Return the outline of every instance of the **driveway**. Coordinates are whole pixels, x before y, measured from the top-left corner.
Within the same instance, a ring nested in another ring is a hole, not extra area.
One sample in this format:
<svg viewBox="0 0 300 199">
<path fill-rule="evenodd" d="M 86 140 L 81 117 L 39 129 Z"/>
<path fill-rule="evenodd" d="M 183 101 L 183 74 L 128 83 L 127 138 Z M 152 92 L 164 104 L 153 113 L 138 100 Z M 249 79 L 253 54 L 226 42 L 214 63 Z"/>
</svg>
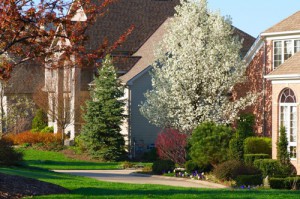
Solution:
<svg viewBox="0 0 300 199">
<path fill-rule="evenodd" d="M 182 187 L 205 188 L 227 188 L 227 187 L 219 184 L 203 181 L 187 179 L 171 177 L 158 176 L 154 176 L 135 173 L 137 170 L 53 170 L 56 172 L 65 173 L 75 175 L 88 177 L 103 181 L 114 182 L 128 183 L 137 184 L 155 184 L 173 186 Z"/>
</svg>

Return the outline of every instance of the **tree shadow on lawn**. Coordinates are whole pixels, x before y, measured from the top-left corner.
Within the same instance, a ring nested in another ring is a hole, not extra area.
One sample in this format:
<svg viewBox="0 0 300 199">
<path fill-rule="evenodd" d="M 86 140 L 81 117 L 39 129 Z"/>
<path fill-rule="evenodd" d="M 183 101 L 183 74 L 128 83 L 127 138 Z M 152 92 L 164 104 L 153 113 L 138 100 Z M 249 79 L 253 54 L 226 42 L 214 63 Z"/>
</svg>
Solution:
<svg viewBox="0 0 300 199">
<path fill-rule="evenodd" d="M 145 197 L 149 197 L 153 198 L 160 197 L 164 198 L 165 197 L 185 198 L 218 199 L 238 198 L 247 199 L 251 199 L 256 198 L 263 199 L 286 198 L 284 199 L 293 198 L 297 198 L 300 193 L 299 191 L 279 190 L 243 190 L 209 189 L 184 189 L 176 188 L 168 189 L 167 187 L 162 189 L 158 188 L 154 188 L 148 187 L 144 189 L 126 189 L 128 190 L 118 188 L 118 190 L 115 189 L 101 188 L 85 187 L 87 188 L 80 188 L 73 190 L 71 194 L 89 196 L 104 196 L 113 198 L 119 196 L 128 196 L 144 198 Z"/>
<path fill-rule="evenodd" d="M 25 166 L 30 166 L 46 168 L 51 169 L 83 169 L 81 170 L 88 169 L 99 169 L 103 170 L 108 169 L 106 170 L 115 169 L 120 169 L 120 164 L 118 163 L 113 162 L 113 163 L 92 162 L 74 161 L 62 161 L 42 160 L 27 160 L 23 162 L 24 167 Z"/>
</svg>

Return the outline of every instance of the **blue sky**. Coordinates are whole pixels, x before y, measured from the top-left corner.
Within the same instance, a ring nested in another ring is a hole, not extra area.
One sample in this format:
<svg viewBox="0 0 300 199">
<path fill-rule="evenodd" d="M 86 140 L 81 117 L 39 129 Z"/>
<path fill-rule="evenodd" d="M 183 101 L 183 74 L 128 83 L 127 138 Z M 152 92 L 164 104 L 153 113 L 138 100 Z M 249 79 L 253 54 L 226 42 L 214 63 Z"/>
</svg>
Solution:
<svg viewBox="0 0 300 199">
<path fill-rule="evenodd" d="M 208 0 L 208 5 L 209 9 L 214 11 L 219 10 L 223 16 L 229 15 L 232 19 L 233 25 L 242 30 L 255 37 L 268 28 L 274 25 L 285 18 L 300 10 L 300 0 Z"/>
</svg>

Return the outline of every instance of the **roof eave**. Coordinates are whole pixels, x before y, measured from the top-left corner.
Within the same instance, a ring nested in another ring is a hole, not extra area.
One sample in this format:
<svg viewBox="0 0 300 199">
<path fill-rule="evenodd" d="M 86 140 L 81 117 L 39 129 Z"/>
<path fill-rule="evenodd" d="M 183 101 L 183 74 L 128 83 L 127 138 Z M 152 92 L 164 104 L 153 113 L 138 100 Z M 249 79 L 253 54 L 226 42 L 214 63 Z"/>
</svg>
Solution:
<svg viewBox="0 0 300 199">
<path fill-rule="evenodd" d="M 274 81 L 275 80 L 299 80 L 300 78 L 300 74 L 286 74 L 282 75 L 267 75 L 263 77 L 266 78 L 266 79 Z"/>
<path fill-rule="evenodd" d="M 295 30 L 291 31 L 287 31 L 275 32 L 267 32 L 261 33 L 261 36 L 266 36 L 264 37 L 269 36 L 274 36 L 283 35 L 298 34 L 300 33 L 300 30 Z"/>
</svg>

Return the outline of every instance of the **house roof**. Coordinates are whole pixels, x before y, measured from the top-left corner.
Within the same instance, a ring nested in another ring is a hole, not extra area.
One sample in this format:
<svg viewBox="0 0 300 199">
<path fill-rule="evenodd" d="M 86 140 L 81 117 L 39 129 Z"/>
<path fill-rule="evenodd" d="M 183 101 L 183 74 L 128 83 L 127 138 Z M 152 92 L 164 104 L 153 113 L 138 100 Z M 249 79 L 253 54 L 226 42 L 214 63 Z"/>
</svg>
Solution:
<svg viewBox="0 0 300 199">
<path fill-rule="evenodd" d="M 300 11 L 297 12 L 281 21 L 263 32 L 263 34 L 266 33 L 285 32 L 288 31 L 293 31 L 300 30 Z"/>
<path fill-rule="evenodd" d="M 300 52 L 298 52 L 288 59 L 282 64 L 266 76 L 272 77 L 277 76 L 289 75 L 300 74 Z"/>
<path fill-rule="evenodd" d="M 233 27 L 234 29 L 234 34 L 239 36 L 239 38 L 243 39 L 243 42 L 241 52 L 242 56 L 244 57 L 249 50 L 252 46 L 256 39 L 252 36 L 245 32 L 235 27 Z"/>
<path fill-rule="evenodd" d="M 137 51 L 140 47 L 167 18 L 175 13 L 174 7 L 179 4 L 179 0 L 173 0 L 169 1 L 163 0 L 119 0 L 114 3 L 108 5 L 107 9 L 108 11 L 105 15 L 98 18 L 95 23 L 86 31 L 89 36 L 89 41 L 87 44 L 87 49 L 94 49 L 98 48 L 101 43 L 107 38 L 110 45 L 115 41 L 133 25 L 135 27 L 133 31 L 127 38 L 124 43 L 115 50 L 118 51 L 126 51 L 132 54 Z"/>
</svg>

